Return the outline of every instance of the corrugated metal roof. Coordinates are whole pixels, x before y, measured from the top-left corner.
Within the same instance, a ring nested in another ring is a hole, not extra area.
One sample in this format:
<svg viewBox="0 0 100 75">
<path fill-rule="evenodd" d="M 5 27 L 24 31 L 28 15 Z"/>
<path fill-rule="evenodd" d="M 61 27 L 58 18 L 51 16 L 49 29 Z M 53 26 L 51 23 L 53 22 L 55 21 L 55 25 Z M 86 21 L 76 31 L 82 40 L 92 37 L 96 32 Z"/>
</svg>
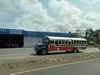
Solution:
<svg viewBox="0 0 100 75">
<path fill-rule="evenodd" d="M 46 32 L 32 31 L 28 31 L 17 29 L 0 29 L 0 34 L 15 34 L 27 36 L 40 36 L 38 37 L 42 36 L 40 37 L 47 36 L 58 36 L 69 37 L 73 37 L 75 35 L 72 33 L 65 33 L 51 32 Z"/>
</svg>

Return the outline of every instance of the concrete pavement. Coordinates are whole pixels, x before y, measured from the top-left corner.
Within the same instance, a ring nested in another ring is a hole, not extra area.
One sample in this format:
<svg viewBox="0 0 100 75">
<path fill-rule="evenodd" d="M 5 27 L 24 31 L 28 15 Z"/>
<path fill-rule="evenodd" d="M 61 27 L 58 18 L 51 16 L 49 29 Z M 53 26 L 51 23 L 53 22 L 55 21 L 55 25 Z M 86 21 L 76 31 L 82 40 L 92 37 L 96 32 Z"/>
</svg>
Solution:
<svg viewBox="0 0 100 75">
<path fill-rule="evenodd" d="M 38 57 L 38 54 L 37 56 L 34 50 L 34 48 L 7 48 L 5 49 L 0 49 L 0 60 L 7 59 L 11 59 L 20 58 L 33 57 Z M 79 52 L 83 53 L 96 52 L 100 52 L 100 50 L 97 48 L 87 48 L 86 50 L 82 50 Z M 62 54 L 67 54 L 63 52 L 59 53 L 55 52 L 57 53 L 51 53 L 50 55 L 50 53 L 46 56 L 52 56 Z"/>
</svg>

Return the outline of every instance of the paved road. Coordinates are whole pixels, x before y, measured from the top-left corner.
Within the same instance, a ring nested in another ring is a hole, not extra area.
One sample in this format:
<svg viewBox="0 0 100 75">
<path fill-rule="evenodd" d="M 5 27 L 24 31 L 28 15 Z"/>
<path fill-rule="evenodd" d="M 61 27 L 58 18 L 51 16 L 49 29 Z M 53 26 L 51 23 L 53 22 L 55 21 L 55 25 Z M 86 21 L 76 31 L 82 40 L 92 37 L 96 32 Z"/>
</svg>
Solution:
<svg viewBox="0 0 100 75">
<path fill-rule="evenodd" d="M 33 57 L 38 57 L 38 54 L 37 56 L 33 48 L 9 48 L 7 49 L 0 49 L 0 60 L 5 59 L 9 59 L 20 58 Z M 87 50 L 81 51 L 79 51 L 83 53 L 94 52 L 100 52 L 100 50 L 97 48 L 87 48 Z M 52 56 L 62 54 L 66 54 L 63 52 L 59 53 L 49 53 L 48 56 Z"/>
<path fill-rule="evenodd" d="M 74 63 L 67 64 L 56 66 L 46 68 L 38 69 L 32 71 L 31 69 L 31 71 L 21 72 L 13 74 L 10 75 L 100 75 L 100 59 L 98 59 L 94 60 L 88 61 L 90 60 L 86 61 L 81 62 L 83 61 Z"/>
<path fill-rule="evenodd" d="M 0 49 L 0 60 L 3 59 L 8 59 L 19 58 L 32 57 L 32 55 L 31 55 L 34 51 L 34 49 L 32 48 L 9 48 L 5 49 Z"/>
</svg>

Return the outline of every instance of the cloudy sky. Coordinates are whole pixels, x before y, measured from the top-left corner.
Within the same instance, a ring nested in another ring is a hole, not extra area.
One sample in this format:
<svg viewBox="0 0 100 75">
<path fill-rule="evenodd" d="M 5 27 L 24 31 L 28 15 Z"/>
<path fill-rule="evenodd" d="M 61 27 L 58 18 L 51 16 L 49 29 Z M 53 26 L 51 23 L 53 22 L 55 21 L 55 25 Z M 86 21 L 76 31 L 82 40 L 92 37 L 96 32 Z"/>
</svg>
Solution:
<svg viewBox="0 0 100 75">
<path fill-rule="evenodd" d="M 20 29 L 32 31 L 39 31 L 56 32 L 70 32 L 68 31 L 74 32 L 76 30 L 80 29 L 84 30 L 89 29 L 91 28 L 95 30 L 96 29 L 100 29 L 100 0 L 0 0 L 0 28 L 15 29 Z"/>
</svg>

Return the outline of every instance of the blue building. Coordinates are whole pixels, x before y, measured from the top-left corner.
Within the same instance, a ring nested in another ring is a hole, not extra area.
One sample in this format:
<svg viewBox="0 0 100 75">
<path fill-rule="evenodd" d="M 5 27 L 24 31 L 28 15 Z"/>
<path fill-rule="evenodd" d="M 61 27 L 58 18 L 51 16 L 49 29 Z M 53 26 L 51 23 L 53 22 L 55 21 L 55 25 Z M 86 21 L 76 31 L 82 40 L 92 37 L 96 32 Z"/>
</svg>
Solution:
<svg viewBox="0 0 100 75">
<path fill-rule="evenodd" d="M 42 38 L 42 37 L 47 35 L 50 36 L 57 36 L 68 37 L 72 37 L 75 35 L 71 33 L 65 33 L 51 32 L 46 32 L 32 31 L 28 31 L 17 29 L 0 29 L 0 43 L 2 43 L 2 45 L 0 47 L 13 47 L 14 44 L 18 44 L 15 46 L 24 47 L 34 47 L 35 43 L 39 42 Z"/>
</svg>

